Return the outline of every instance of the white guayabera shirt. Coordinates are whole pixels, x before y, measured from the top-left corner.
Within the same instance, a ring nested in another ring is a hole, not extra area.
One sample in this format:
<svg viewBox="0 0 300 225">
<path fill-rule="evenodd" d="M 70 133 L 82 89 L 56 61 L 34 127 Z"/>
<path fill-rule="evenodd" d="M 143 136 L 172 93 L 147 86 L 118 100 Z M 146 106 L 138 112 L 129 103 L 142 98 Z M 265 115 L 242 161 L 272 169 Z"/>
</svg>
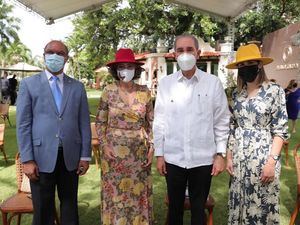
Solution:
<svg viewBox="0 0 300 225">
<path fill-rule="evenodd" d="M 209 74 L 197 69 L 195 73 L 191 79 L 185 78 L 180 71 L 165 77 L 160 80 L 155 106 L 153 130 L 154 132 L 154 138 L 155 156 L 164 156 L 166 162 L 176 165 L 183 168 L 192 168 L 200 166 L 209 165 L 213 164 L 213 156 L 217 153 L 225 153 L 229 130 L 229 122 L 230 114 L 228 107 L 227 99 L 222 85 L 220 81 L 216 76 Z"/>
</svg>

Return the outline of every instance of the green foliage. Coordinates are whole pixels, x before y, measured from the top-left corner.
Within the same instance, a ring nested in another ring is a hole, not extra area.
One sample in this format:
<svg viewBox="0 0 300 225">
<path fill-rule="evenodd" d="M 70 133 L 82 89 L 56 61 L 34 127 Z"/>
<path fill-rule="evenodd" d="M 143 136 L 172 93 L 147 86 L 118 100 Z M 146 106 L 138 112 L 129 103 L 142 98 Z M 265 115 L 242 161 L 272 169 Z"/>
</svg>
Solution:
<svg viewBox="0 0 300 225">
<path fill-rule="evenodd" d="M 6 59 L 11 63 L 9 64 L 14 64 L 20 62 L 27 62 L 29 63 L 32 59 L 31 51 L 25 45 L 19 41 L 14 41 L 16 42 L 11 43 L 6 52 Z"/>
<path fill-rule="evenodd" d="M 93 70 L 98 67 L 102 66 L 108 61 L 112 59 L 117 49 L 122 46 L 133 48 L 135 52 L 154 51 L 159 38 L 166 40 L 166 44 L 171 49 L 175 36 L 187 32 L 193 33 L 204 38 L 205 40 L 210 41 L 215 40 L 217 34 L 224 33 L 223 27 L 221 22 L 207 16 L 204 16 L 197 12 L 190 11 L 174 4 L 168 4 L 161 0 L 128 0 L 128 2 L 116 1 L 103 5 L 99 10 L 86 13 L 76 18 L 73 23 L 75 27 L 74 32 L 68 39 L 68 45 L 74 54 L 71 61 L 74 75 L 78 77 L 82 74 L 88 77 L 92 76 Z"/>
<path fill-rule="evenodd" d="M 202 38 L 213 45 L 218 40 L 223 40 L 227 33 L 227 29 L 226 22 L 190 9 L 164 0 L 131 0 L 123 1 L 119 0 L 107 3 L 97 10 L 92 12 L 85 13 L 75 19 L 73 23 L 75 27 L 74 32 L 68 39 L 68 44 L 73 54 L 71 63 L 75 77 L 85 77 L 89 78 L 93 76 L 93 70 L 104 65 L 108 61 L 112 59 L 116 51 L 120 47 L 130 47 L 136 52 L 151 52 L 155 51 L 158 39 L 165 39 L 167 47 L 172 48 L 175 36 L 185 33 L 191 33 Z M 268 33 L 276 30 L 299 20 L 300 4 L 298 0 L 259 0 L 255 8 L 247 12 L 236 21 L 235 44 L 236 47 L 253 39 L 261 41 L 264 36 Z"/>
<path fill-rule="evenodd" d="M 20 19 L 13 16 L 12 14 L 13 6 L 8 4 L 4 0 L 0 0 L 0 55 L 1 67 L 3 67 L 10 64 L 14 64 L 22 61 L 23 62 L 33 63 L 31 52 L 20 40 L 18 36 L 17 32 L 19 28 Z"/>
<path fill-rule="evenodd" d="M 236 22 L 235 46 L 238 47 L 242 43 L 247 43 L 248 41 L 255 40 L 262 41 L 263 37 L 268 33 L 272 32 L 276 30 L 284 27 L 292 23 L 299 21 L 300 17 L 299 10 L 300 12 L 300 4 L 298 0 L 280 0 L 282 1 L 274 0 L 260 0 L 254 9 L 247 12 L 239 19 Z"/>
<path fill-rule="evenodd" d="M 20 19 L 14 18 L 16 17 L 11 16 L 13 6 L 6 4 L 4 0 L 0 0 L 0 53 L 5 53 L 8 47 L 12 42 L 20 40 L 17 34 L 17 30 L 19 30 L 19 25 Z"/>
</svg>

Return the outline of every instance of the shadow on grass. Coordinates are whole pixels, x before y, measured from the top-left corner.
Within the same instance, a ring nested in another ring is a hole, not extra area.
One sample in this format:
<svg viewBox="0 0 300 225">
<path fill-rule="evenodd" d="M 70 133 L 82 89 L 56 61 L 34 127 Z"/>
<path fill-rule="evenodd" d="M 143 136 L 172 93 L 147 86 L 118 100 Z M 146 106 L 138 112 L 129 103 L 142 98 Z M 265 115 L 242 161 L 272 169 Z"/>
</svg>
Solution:
<svg viewBox="0 0 300 225">
<path fill-rule="evenodd" d="M 4 157 L 2 158 L 0 158 L 0 170 L 13 165 L 15 164 L 15 159 L 9 158 L 8 157 L 8 162 L 5 162 Z"/>
</svg>

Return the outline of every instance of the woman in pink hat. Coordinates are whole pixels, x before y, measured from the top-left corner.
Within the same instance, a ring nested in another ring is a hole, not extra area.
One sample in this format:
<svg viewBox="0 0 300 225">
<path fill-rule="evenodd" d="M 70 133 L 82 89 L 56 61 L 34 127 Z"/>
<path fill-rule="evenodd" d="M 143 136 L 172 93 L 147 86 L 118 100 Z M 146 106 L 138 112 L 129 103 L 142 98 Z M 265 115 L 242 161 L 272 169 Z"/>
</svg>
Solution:
<svg viewBox="0 0 300 225">
<path fill-rule="evenodd" d="M 280 153 L 283 142 L 288 138 L 288 121 L 285 103 L 285 96 L 284 91 L 279 85 L 268 81 L 263 66 L 272 62 L 273 60 L 267 57 L 262 57 L 258 48 L 254 43 L 238 48 L 236 55 L 236 61 L 226 66 L 229 69 L 238 69 L 237 88 L 233 93 L 233 112 L 231 120 L 227 154 L 227 170 L 231 176 L 229 192 L 229 215 L 228 224 L 233 225 L 244 225 L 248 224 L 263 225 L 279 225 L 279 208 L 280 206 L 279 201 L 280 189 L 279 184 L 280 166 Z"/>
<path fill-rule="evenodd" d="M 113 225 L 117 224 L 132 225 L 153 225 L 153 205 L 152 190 L 151 167 L 153 153 L 152 134 L 153 109 L 150 92 L 147 87 L 136 84 L 133 80 L 140 77 L 143 63 L 136 61 L 132 50 L 122 48 L 117 51 L 115 56 L 115 60 L 107 64 L 115 81 L 113 84 L 106 86 L 100 99 L 96 121 L 96 126 L 102 151 L 101 158 L 101 219 L 103 225 Z"/>
</svg>

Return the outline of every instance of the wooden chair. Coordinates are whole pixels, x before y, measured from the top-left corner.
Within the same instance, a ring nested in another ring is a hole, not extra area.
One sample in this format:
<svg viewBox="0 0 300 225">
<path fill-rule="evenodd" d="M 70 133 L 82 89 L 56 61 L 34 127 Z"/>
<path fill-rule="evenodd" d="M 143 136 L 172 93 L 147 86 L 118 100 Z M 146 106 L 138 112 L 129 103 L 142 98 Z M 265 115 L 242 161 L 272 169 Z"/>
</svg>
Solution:
<svg viewBox="0 0 300 225">
<path fill-rule="evenodd" d="M 282 147 L 285 153 L 285 165 L 288 166 L 289 166 L 289 141 L 287 140 L 286 142 L 285 140 Z"/>
<path fill-rule="evenodd" d="M 208 212 L 207 221 L 207 225 L 213 225 L 213 209 L 215 205 L 215 201 L 213 197 L 210 195 L 209 195 L 205 204 L 205 208 Z M 191 208 L 190 201 L 188 196 L 185 197 L 184 206 L 184 210 L 190 210 Z M 167 215 L 165 225 L 168 225 L 169 223 L 169 208 L 167 211 Z M 168 207 L 169 203 L 168 194 L 167 196 L 166 194 L 165 201 L 165 202 Z"/>
<path fill-rule="evenodd" d="M 9 119 L 9 105 L 10 107 L 9 103 L 1 103 L 0 106 L 0 116 L 4 122 L 5 123 L 6 119 L 11 127 L 11 123 Z"/>
<path fill-rule="evenodd" d="M 296 202 L 294 210 L 291 216 L 289 225 L 294 225 L 296 219 L 300 208 L 300 157 L 297 153 L 298 150 L 300 150 L 300 143 L 298 143 L 293 151 L 294 158 L 295 160 L 295 164 L 297 175 L 297 191 Z"/>
<path fill-rule="evenodd" d="M 5 124 L 0 124 L 0 150 L 3 154 L 4 158 L 6 162 L 7 164 L 8 162 L 7 157 L 5 152 L 4 145 L 4 138 L 5 128 Z"/>
<path fill-rule="evenodd" d="M 92 149 L 95 160 L 96 165 L 99 170 L 100 153 L 100 149 L 98 148 L 100 148 L 98 136 L 96 131 L 95 122 L 92 122 L 91 125 L 92 139 L 91 141 Z"/>
<path fill-rule="evenodd" d="M 17 216 L 17 225 L 21 225 L 21 218 L 22 214 L 29 214 L 33 213 L 33 207 L 31 198 L 29 182 L 28 178 L 24 175 L 22 163 L 20 161 L 20 157 L 18 152 L 15 159 L 16 169 L 16 176 L 17 180 L 18 192 L 4 201 L 0 206 L 0 210 L 2 214 L 2 224 L 5 225 L 10 225 L 14 217 Z M 56 209 L 55 211 L 55 218 L 56 216 L 55 223 L 59 225 L 58 215 Z"/>
</svg>

